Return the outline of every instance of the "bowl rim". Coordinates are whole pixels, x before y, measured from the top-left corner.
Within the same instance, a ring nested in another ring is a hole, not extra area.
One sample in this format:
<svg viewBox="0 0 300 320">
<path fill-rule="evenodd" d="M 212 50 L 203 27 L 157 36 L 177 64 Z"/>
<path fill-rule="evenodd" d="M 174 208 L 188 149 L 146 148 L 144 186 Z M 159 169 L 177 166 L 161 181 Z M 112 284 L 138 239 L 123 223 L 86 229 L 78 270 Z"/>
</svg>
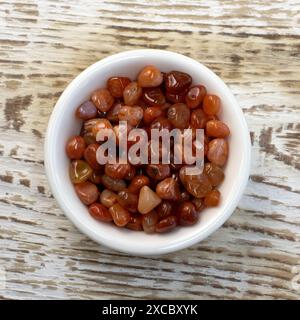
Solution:
<svg viewBox="0 0 300 320">
<path fill-rule="evenodd" d="M 246 121 L 242 111 L 228 86 L 223 81 L 223 80 L 207 67 L 198 61 L 184 55 L 170 51 L 155 49 L 137 49 L 135 50 L 123 51 L 104 58 L 94 63 L 85 69 L 72 80 L 65 89 L 57 101 L 49 119 L 44 144 L 44 164 L 47 178 L 52 192 L 60 207 L 66 215 L 80 231 L 98 243 L 117 251 L 140 256 L 154 256 L 169 253 L 183 249 L 195 244 L 203 240 L 213 233 L 225 223 L 233 213 L 243 193 L 249 179 L 251 156 L 251 145 L 250 136 Z M 76 88 L 78 83 L 89 76 L 89 73 L 105 64 L 113 62 L 116 59 L 126 58 L 136 54 L 140 55 L 147 54 L 166 54 L 179 59 L 183 59 L 194 64 L 198 64 L 198 66 L 212 77 L 214 82 L 218 82 L 223 88 L 226 95 L 231 101 L 239 117 L 239 121 L 244 135 L 245 144 L 241 147 L 242 157 L 240 165 L 243 169 L 239 176 L 239 182 L 236 189 L 237 190 L 230 203 L 226 203 L 222 213 L 200 233 L 174 244 L 151 248 L 142 251 L 131 246 L 125 244 L 121 247 L 113 242 L 107 242 L 106 238 L 92 231 L 72 213 L 65 204 L 64 198 L 57 188 L 57 181 L 52 173 L 54 168 L 50 157 L 51 151 L 51 140 L 52 134 L 55 130 L 55 123 L 60 111 L 59 106 L 67 99 L 69 94 Z"/>
</svg>

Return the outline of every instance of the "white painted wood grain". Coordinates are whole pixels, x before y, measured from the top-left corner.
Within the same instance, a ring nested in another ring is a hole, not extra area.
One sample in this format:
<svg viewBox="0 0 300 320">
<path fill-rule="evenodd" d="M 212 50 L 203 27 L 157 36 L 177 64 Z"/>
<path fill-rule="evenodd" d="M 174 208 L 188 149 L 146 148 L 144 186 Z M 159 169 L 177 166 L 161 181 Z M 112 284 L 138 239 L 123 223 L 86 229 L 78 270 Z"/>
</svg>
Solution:
<svg viewBox="0 0 300 320">
<path fill-rule="evenodd" d="M 300 293 L 292 287 L 292 280 L 300 266 L 300 190 L 299 186 L 300 152 L 299 142 L 300 134 L 300 57 L 300 2 L 291 0 L 263 1 L 150 1 L 77 1 L 7 0 L 0 3 L 0 266 L 6 269 L 6 287 L 0 290 L 0 297 L 4 299 L 100 298 L 217 298 L 234 299 L 241 298 L 300 299 Z M 231 219 L 219 230 L 203 242 L 183 251 L 156 258 L 134 258 L 110 250 L 96 244 L 77 231 L 60 210 L 49 189 L 43 167 L 43 140 L 49 116 L 57 99 L 68 83 L 82 70 L 92 63 L 115 52 L 145 47 L 173 50 L 195 58 L 214 70 L 229 85 L 243 109 L 252 137 L 253 149 L 251 177 L 245 193 Z"/>
</svg>

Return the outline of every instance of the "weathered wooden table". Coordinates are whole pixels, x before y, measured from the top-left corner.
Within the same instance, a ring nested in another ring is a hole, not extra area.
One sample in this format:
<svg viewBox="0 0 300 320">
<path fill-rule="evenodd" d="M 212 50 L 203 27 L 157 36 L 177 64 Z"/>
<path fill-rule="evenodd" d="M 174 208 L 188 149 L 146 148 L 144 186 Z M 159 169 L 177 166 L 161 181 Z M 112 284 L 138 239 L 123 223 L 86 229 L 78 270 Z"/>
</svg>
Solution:
<svg viewBox="0 0 300 320">
<path fill-rule="evenodd" d="M 71 298 L 220 298 L 230 299 L 243 298 L 300 299 L 300 191 L 299 184 L 300 154 L 300 4 L 299 0 L 251 1 L 167 1 L 127 0 L 87 1 L 5 0 L 0 2 L 0 245 L 0 297 L 4 299 Z M 172 50 L 195 58 L 214 70 L 231 88 L 243 109 L 251 132 L 253 156 L 251 177 L 245 193 L 232 217 L 224 226 L 205 241 L 186 250 L 156 258 L 138 258 L 112 251 L 93 242 L 79 232 L 64 215 L 49 190 L 43 166 L 43 140 L 49 116 L 57 99 L 68 83 L 87 66 L 108 55 L 125 50 L 146 47 Z"/>
</svg>

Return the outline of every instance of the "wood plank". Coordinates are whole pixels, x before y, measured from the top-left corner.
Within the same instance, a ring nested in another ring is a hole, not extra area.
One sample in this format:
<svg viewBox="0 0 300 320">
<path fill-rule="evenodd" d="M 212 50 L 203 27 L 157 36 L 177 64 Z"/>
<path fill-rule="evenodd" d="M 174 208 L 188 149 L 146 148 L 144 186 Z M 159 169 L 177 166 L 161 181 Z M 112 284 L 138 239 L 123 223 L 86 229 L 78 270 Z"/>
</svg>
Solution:
<svg viewBox="0 0 300 320">
<path fill-rule="evenodd" d="M 164 1 L 124 1 L 110 0 L 98 2 L 92 1 L 8 0 L 0 2 L 0 248 L 0 268 L 5 268 L 7 280 L 5 289 L 0 291 L 0 297 L 5 299 L 70 298 L 118 298 L 141 299 L 145 298 L 300 299 L 300 292 L 293 288 L 292 280 L 300 269 L 300 190 L 299 186 L 300 152 L 299 140 L 300 134 L 300 76 L 300 3 L 296 0 L 279 0 L 268 2 L 243 0 L 237 1 Z M 78 73 L 97 60 L 116 52 L 144 47 L 172 50 L 195 58 L 214 70 L 230 86 L 245 114 L 251 135 L 253 148 L 251 177 L 244 195 L 233 215 L 225 225 L 205 241 L 186 250 L 156 258 L 131 257 L 97 245 L 79 232 L 64 215 L 51 194 L 43 168 L 43 141 L 49 117 L 56 101 L 66 86 Z"/>
</svg>

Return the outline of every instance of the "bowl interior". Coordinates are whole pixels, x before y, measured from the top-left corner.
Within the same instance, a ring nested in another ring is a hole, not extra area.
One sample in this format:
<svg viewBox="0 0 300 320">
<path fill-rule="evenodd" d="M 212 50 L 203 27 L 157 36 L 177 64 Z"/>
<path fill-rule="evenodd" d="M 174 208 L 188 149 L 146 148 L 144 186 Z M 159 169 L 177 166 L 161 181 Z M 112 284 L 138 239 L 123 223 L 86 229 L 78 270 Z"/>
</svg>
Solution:
<svg viewBox="0 0 300 320">
<path fill-rule="evenodd" d="M 181 55 L 169 52 L 157 50 L 137 50 L 111 56 L 98 62 L 87 69 L 76 78 L 66 89 L 57 103 L 50 120 L 45 145 L 45 161 L 47 174 L 53 193 L 63 210 L 79 229 L 95 240 L 110 247 L 121 251 L 144 255 L 151 254 L 158 254 L 173 251 L 185 247 L 203 239 L 220 226 L 230 215 L 234 209 L 242 193 L 248 177 L 249 157 L 249 136 L 246 124 L 241 111 L 234 98 L 225 84 L 211 71 L 196 61 Z M 220 188 L 222 196 L 221 204 L 217 207 L 204 210 L 198 223 L 194 226 L 178 228 L 169 234 L 158 234 L 148 235 L 142 232 L 136 232 L 95 221 L 89 214 L 87 209 L 79 200 L 70 181 L 68 171 L 70 162 L 65 153 L 65 144 L 70 136 L 78 134 L 81 126 L 81 121 L 77 120 L 74 115 L 75 109 L 83 102 L 89 98 L 92 91 L 105 85 L 107 78 L 114 75 L 123 75 L 135 79 L 139 70 L 144 66 L 152 63 L 163 71 L 180 70 L 188 73 L 192 76 L 194 85 L 200 83 L 205 85 L 210 93 L 215 93 L 220 96 L 222 103 L 221 119 L 227 123 L 231 131 L 231 135 L 229 139 L 230 152 L 225 171 L 226 177 Z"/>
</svg>

